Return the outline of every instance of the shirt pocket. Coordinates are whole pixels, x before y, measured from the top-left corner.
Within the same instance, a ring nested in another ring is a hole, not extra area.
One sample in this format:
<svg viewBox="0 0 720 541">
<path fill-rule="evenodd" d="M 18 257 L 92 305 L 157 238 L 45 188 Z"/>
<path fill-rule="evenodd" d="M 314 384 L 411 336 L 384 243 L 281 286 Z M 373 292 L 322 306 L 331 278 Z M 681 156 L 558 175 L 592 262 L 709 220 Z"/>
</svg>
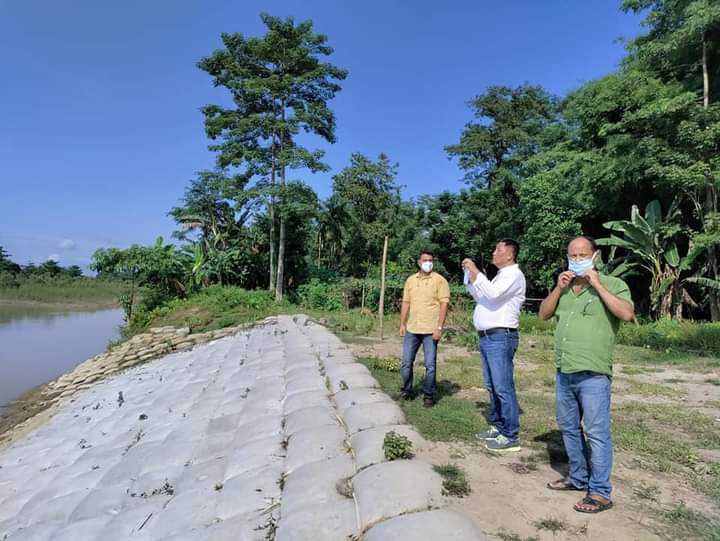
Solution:
<svg viewBox="0 0 720 541">
<path fill-rule="evenodd" d="M 600 315 L 605 313 L 605 308 L 599 296 L 591 296 L 589 300 L 584 301 L 584 303 L 582 307 L 581 314 L 584 317 L 591 317 Z"/>
</svg>

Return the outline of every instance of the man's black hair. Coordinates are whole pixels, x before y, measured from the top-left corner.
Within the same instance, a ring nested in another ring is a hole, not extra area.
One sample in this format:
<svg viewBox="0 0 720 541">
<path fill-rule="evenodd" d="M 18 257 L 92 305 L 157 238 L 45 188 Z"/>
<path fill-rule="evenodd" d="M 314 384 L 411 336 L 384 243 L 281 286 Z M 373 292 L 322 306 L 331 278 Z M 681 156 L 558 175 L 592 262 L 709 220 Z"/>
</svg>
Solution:
<svg viewBox="0 0 720 541">
<path fill-rule="evenodd" d="M 513 261 L 517 262 L 520 246 L 518 242 L 513 239 L 503 239 L 498 242 L 503 244 L 511 249 L 513 254 Z"/>
</svg>

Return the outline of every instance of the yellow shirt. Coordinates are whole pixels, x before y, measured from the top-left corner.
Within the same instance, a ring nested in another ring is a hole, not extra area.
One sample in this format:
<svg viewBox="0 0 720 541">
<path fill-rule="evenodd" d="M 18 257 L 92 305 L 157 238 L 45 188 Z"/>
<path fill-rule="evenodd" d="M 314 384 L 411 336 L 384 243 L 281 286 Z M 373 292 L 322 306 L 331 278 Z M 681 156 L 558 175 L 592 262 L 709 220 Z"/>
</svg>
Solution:
<svg viewBox="0 0 720 541">
<path fill-rule="evenodd" d="M 438 326 L 441 303 L 449 303 L 450 295 L 448 283 L 442 276 L 434 272 L 427 275 L 419 272 L 407 278 L 403 293 L 403 303 L 409 303 L 409 315 L 406 327 L 408 331 L 414 334 L 432 334 Z"/>
</svg>

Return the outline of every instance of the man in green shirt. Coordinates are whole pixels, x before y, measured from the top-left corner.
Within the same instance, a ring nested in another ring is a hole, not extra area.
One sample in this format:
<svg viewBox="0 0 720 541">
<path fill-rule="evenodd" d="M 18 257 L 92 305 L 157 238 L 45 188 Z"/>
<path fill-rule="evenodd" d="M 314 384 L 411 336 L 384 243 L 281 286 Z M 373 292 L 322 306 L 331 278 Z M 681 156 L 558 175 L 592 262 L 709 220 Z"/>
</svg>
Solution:
<svg viewBox="0 0 720 541">
<path fill-rule="evenodd" d="M 621 321 L 633 321 L 634 311 L 628 286 L 620 279 L 599 273 L 593 268 L 598 255 L 596 243 L 589 237 L 581 236 L 572 240 L 568 247 L 568 270 L 559 275 L 557 285 L 540 306 L 539 318 L 545 320 L 555 316 L 557 323 L 555 334 L 556 396 L 557 418 L 569 459 L 568 477 L 547 484 L 549 489 L 587 491 L 587 495 L 573 507 L 577 512 L 596 513 L 612 507 L 610 478 L 613 459 L 613 451 L 610 427 L 610 401 L 612 370 L 612 356 L 617 331 Z"/>
</svg>

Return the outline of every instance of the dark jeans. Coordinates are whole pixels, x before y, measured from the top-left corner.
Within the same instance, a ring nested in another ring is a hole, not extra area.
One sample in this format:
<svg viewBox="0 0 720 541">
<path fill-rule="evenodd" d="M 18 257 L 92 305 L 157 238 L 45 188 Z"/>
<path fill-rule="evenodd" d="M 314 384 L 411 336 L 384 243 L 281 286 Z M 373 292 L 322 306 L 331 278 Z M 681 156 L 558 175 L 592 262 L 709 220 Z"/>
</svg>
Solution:
<svg viewBox="0 0 720 541">
<path fill-rule="evenodd" d="M 423 393 L 426 398 L 433 398 L 436 387 L 436 365 L 437 341 L 433 340 L 432 334 L 417 334 L 406 332 L 403 344 L 403 357 L 401 370 L 403 381 L 403 393 L 408 395 L 412 393 L 413 385 L 413 364 L 420 345 L 422 342 L 425 361 L 425 376 L 423 386 Z"/>
<path fill-rule="evenodd" d="M 514 364 L 513 359 L 518 346 L 519 337 L 517 331 L 507 331 L 485 336 L 480 335 L 480 351 L 482 359 L 484 383 L 489 395 L 489 409 L 487 415 L 487 422 L 496 428 L 504 436 L 511 440 L 517 440 L 519 433 L 519 407 L 513 377 Z"/>
<path fill-rule="evenodd" d="M 569 474 L 567 480 L 578 488 L 588 488 L 589 495 L 597 495 L 609 498 L 612 490 L 610 479 L 613 462 L 613 448 L 610 425 L 611 380 L 608 376 L 586 372 L 567 374 L 558 371 L 556 379 L 556 393 L 557 421 L 563 436 L 564 443 L 569 459 Z"/>
</svg>

